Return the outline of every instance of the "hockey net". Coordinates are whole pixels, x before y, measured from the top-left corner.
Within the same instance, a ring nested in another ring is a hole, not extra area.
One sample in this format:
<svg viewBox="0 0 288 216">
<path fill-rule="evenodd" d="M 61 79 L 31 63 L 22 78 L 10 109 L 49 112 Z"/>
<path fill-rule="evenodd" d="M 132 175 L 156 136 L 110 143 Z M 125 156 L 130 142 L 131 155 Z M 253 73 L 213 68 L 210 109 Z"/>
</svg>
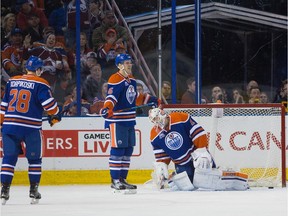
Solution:
<svg viewBox="0 0 288 216">
<path fill-rule="evenodd" d="M 216 162 L 217 166 L 223 169 L 231 169 L 245 173 L 249 176 L 249 185 L 257 187 L 286 187 L 285 132 L 285 108 L 280 104 L 229 104 L 208 104 L 206 105 L 166 105 L 162 108 L 168 113 L 173 112 L 183 112 L 188 113 L 206 130 L 209 143 L 209 150 Z"/>
</svg>

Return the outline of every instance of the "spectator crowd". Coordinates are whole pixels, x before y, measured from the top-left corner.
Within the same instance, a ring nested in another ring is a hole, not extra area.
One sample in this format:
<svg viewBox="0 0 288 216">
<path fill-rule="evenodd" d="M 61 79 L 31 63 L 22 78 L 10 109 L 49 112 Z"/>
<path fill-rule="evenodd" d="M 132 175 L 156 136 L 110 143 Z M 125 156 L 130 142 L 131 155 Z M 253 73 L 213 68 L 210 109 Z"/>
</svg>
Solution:
<svg viewBox="0 0 288 216">
<path fill-rule="evenodd" d="M 3 94 L 5 84 L 10 77 L 26 73 L 24 66 L 27 59 L 32 55 L 41 58 L 44 63 L 42 77 L 48 81 L 56 100 L 65 110 L 65 115 L 75 115 L 76 99 L 76 7 L 75 0 L 61 0 L 57 1 L 49 0 L 16 0 L 12 1 L 6 1 L 1 6 L 1 86 L 1 94 Z M 118 54 L 127 53 L 130 45 L 127 30 L 120 23 L 112 10 L 108 10 L 103 0 L 80 0 L 80 48 L 81 80 L 81 92 L 82 114 L 93 113 L 98 113 L 105 98 L 107 90 L 107 81 L 111 74 L 117 71 L 114 61 Z M 281 103 L 287 101 L 287 79 L 282 82 L 274 98 L 267 94 L 255 80 L 251 80 L 245 88 L 238 86 L 228 92 L 220 85 L 212 86 L 210 95 L 201 94 L 201 104 L 218 102 L 225 103 Z M 175 103 L 188 104 L 195 103 L 196 86 L 194 77 L 187 77 L 187 90 Z M 172 87 L 170 81 L 165 80 L 162 84 L 162 103 L 172 103 L 171 91 Z M 139 80 L 139 91 L 147 88 L 143 82 Z"/>
<path fill-rule="evenodd" d="M 62 0 L 58 1 L 46 0 L 17 0 L 12 2 L 5 1 L 1 6 L 1 21 L 1 90 L 1 94 L 3 94 L 6 83 L 10 77 L 27 73 L 24 67 L 28 58 L 33 55 L 42 59 L 44 63 L 42 77 L 48 81 L 58 103 L 66 109 L 64 113 L 68 115 L 75 115 L 76 99 L 76 0 Z M 116 16 L 112 10 L 108 10 L 103 0 L 80 0 L 80 50 L 81 78 L 82 114 L 100 111 L 94 104 L 104 100 L 103 87 L 110 75 L 118 70 L 114 63 L 114 59 L 118 54 L 127 52 L 128 37 L 127 30 L 119 24 Z"/>
</svg>

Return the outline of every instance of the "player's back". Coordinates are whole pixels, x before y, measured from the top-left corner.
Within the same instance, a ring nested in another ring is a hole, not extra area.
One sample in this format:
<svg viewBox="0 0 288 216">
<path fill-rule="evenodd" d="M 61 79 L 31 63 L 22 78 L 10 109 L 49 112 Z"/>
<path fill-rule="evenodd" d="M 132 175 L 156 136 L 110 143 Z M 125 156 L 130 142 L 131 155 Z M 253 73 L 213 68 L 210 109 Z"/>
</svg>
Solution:
<svg viewBox="0 0 288 216">
<path fill-rule="evenodd" d="M 51 93 L 50 87 L 47 81 L 42 78 L 38 77 L 34 75 L 25 75 L 21 76 L 16 76 L 11 78 L 7 84 L 4 97 L 1 104 L 1 114 L 4 114 L 3 131 L 7 133 L 14 134 L 25 133 L 37 129 L 41 129 L 42 125 L 42 120 L 43 110 L 50 110 L 54 109 L 57 104 Z"/>
</svg>

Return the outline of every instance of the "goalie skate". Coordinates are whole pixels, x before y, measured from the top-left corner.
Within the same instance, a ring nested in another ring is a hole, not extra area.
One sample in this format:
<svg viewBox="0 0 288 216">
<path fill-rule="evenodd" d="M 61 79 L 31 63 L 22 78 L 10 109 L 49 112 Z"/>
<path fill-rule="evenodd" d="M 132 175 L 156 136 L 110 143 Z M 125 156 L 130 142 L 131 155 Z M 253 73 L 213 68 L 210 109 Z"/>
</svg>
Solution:
<svg viewBox="0 0 288 216">
<path fill-rule="evenodd" d="M 30 187 L 29 196 L 31 199 L 30 205 L 31 204 L 38 204 L 40 199 L 41 199 L 41 195 L 38 191 L 38 186 L 36 183 L 35 185 L 31 185 Z"/>
<path fill-rule="evenodd" d="M 8 201 L 10 196 L 9 197 L 10 185 L 2 185 L 1 192 L 1 201 L 2 205 L 5 205 L 7 201 Z"/>
</svg>

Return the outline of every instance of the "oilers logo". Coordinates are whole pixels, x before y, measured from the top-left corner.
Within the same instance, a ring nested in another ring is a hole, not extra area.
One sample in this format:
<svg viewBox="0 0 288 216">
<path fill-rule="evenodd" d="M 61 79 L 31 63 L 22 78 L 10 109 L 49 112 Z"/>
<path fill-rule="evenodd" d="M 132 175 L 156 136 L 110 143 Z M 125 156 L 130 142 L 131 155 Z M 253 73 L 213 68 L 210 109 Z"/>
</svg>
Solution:
<svg viewBox="0 0 288 216">
<path fill-rule="evenodd" d="M 132 104 L 136 97 L 136 92 L 133 85 L 129 85 L 127 89 L 126 94 L 127 101 L 131 104 Z"/>
<path fill-rule="evenodd" d="M 172 150 L 176 150 L 180 148 L 183 144 L 183 137 L 177 132 L 171 132 L 166 136 L 165 141 L 165 143 L 168 148 Z"/>
</svg>

